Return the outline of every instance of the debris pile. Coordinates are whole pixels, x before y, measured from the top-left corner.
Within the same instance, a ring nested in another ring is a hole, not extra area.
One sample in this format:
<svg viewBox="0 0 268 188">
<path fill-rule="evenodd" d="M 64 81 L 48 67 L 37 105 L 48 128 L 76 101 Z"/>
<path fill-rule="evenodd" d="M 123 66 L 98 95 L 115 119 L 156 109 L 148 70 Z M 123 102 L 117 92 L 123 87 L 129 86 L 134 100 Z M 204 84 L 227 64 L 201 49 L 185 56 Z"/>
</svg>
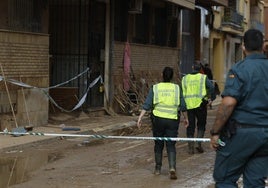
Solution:
<svg viewBox="0 0 268 188">
<path fill-rule="evenodd" d="M 123 87 L 123 85 L 117 85 L 116 88 L 116 92 L 114 97 L 120 108 L 122 112 L 133 116 L 141 114 L 140 113 L 141 107 L 143 104 L 149 91 L 150 87 L 150 86 L 143 78 L 139 80 L 141 81 L 131 80 L 129 81 L 130 87 L 130 88 L 127 92 Z"/>
<path fill-rule="evenodd" d="M 142 126 L 138 129 L 136 126 L 132 127 L 128 127 L 117 131 L 116 135 L 123 136 L 133 136 L 137 135 L 144 134 L 151 132 L 151 126 L 150 122 L 144 122 Z"/>
</svg>

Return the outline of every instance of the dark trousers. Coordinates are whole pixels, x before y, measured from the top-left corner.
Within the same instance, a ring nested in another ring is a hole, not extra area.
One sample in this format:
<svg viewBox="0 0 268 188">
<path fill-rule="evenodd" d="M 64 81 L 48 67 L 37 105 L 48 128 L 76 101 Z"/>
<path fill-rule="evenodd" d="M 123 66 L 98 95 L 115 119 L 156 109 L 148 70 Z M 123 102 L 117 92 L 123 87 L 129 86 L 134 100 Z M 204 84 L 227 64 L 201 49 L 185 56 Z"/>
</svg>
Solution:
<svg viewBox="0 0 268 188">
<path fill-rule="evenodd" d="M 237 128 L 236 133 L 230 138 L 220 138 L 227 144 L 223 147 L 219 147 L 216 154 L 215 164 L 213 176 L 216 183 L 216 188 L 234 188 L 238 187 L 236 182 L 242 174 L 243 176 L 243 180 L 244 188 L 265 188 L 265 180 L 268 176 L 268 128 L 260 128 Z"/>
<path fill-rule="evenodd" d="M 178 134 L 179 120 L 167 119 L 165 118 L 153 117 L 153 128 L 152 126 L 153 136 L 156 137 L 177 137 Z M 176 150 L 175 146 L 176 142 L 174 141 L 166 141 L 154 140 L 155 144 L 154 149 L 155 153 L 162 153 L 164 146 L 165 143 L 166 145 L 167 153 L 174 152 L 176 152 Z"/>
<path fill-rule="evenodd" d="M 204 133 L 206 129 L 207 113 L 207 108 L 205 105 L 194 109 L 187 110 L 188 117 L 189 123 L 189 127 L 188 125 L 186 133 L 187 137 L 192 138 L 194 137 L 196 127 L 196 125 L 199 132 L 203 131 L 202 132 Z"/>
</svg>

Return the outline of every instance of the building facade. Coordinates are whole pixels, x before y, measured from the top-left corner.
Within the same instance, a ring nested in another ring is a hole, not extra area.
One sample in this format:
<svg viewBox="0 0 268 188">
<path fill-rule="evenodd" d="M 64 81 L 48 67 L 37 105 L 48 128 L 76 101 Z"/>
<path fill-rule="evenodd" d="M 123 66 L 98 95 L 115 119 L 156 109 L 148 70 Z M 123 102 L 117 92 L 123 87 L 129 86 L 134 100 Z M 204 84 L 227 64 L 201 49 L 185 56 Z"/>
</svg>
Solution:
<svg viewBox="0 0 268 188">
<path fill-rule="evenodd" d="M 152 84 L 161 81 L 161 70 L 166 66 L 172 66 L 175 71 L 175 82 L 179 83 L 182 76 L 190 72 L 193 61 L 198 60 L 211 66 L 216 80 L 223 89 L 226 73 L 231 65 L 242 58 L 241 43 L 241 38 L 246 29 L 252 27 L 263 29 L 263 20 L 264 4 L 257 0 L 150 0 L 41 0 L 37 2 L 33 0 L 3 0 L 1 4 L 0 34 L 1 50 L 1 65 L 5 78 L 18 80 L 36 87 L 32 88 L 23 88 L 17 85 L 1 82 L 0 92 L 1 128 L 5 128 L 9 123 L 13 126 L 31 123 L 37 126 L 46 124 L 49 116 L 49 108 L 51 113 L 65 109 L 69 112 L 87 94 L 80 109 L 86 111 L 105 110 L 109 113 L 114 112 L 130 112 L 135 108 L 139 108 Z M 39 88 L 48 88 L 64 82 L 60 87 L 48 89 L 51 99 Z M 51 103 L 52 98 L 63 109 L 59 109 Z M 86 73 L 78 77 L 75 76 L 88 69 Z M 98 77 L 103 78 L 95 83 Z"/>
<path fill-rule="evenodd" d="M 38 88 L 45 88 L 49 86 L 49 40 L 47 20 L 48 20 L 48 7 L 45 1 L 38 2 L 34 1 L 25 1 L 25 3 L 20 3 L 21 1 L 12 0 L 8 1 L 1 1 L 0 4 L 1 9 L 0 30 L 0 62 L 2 79 L 0 83 L 0 121 L 2 129 L 7 128 L 16 127 L 27 124 L 35 124 L 39 125 L 47 123 L 48 115 L 48 101 L 41 90 L 34 88 L 25 88 L 18 86 L 20 84 L 11 84 L 5 79 L 14 79 L 20 82 L 23 82 Z"/>
<path fill-rule="evenodd" d="M 210 46 L 211 52 L 210 56 L 211 62 L 211 66 L 214 73 L 214 77 L 219 84 L 222 91 L 225 83 L 224 82 L 228 71 L 232 65 L 243 58 L 242 50 L 241 46 L 242 42 L 242 38 L 245 31 L 250 28 L 255 28 L 261 30 L 264 34 L 263 9 L 263 2 L 258 0 L 228 0 L 228 7 L 212 7 L 214 17 L 213 28 L 210 35 Z"/>
</svg>

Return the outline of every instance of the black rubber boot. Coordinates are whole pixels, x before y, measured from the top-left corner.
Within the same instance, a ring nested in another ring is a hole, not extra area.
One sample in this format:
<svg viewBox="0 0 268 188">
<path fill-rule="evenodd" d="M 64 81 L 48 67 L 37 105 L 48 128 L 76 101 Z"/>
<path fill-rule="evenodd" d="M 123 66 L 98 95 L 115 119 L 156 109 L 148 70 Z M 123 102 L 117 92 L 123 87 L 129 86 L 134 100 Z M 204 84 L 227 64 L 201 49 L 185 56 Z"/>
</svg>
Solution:
<svg viewBox="0 0 268 188">
<path fill-rule="evenodd" d="M 196 149 L 198 152 L 199 153 L 204 153 L 204 150 L 201 144 L 201 142 L 198 142 L 198 147 L 197 145 Z M 204 131 L 198 131 L 197 137 L 199 138 L 203 138 L 204 136 Z"/>
<path fill-rule="evenodd" d="M 161 173 L 162 159 L 162 153 L 155 153 L 155 164 L 156 162 L 154 174 L 156 175 L 160 175 Z"/>
<path fill-rule="evenodd" d="M 204 151 L 203 147 L 202 147 L 200 142 L 199 141 L 197 148 L 196 146 L 196 150 L 199 152 L 197 153 L 204 153 Z"/>
<path fill-rule="evenodd" d="M 170 179 L 174 180 L 177 179 L 176 168 L 176 153 L 174 152 L 169 152 L 168 155 L 169 167 Z"/>
<path fill-rule="evenodd" d="M 188 153 L 190 154 L 194 154 L 194 142 L 188 142 Z"/>
</svg>

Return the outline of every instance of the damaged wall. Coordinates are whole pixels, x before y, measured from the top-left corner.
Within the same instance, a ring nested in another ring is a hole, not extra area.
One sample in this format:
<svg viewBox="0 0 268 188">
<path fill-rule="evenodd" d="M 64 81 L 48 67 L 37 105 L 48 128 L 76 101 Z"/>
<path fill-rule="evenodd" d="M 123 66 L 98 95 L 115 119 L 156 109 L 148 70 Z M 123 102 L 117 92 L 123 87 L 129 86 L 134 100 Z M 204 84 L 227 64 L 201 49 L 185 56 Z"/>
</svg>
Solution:
<svg viewBox="0 0 268 188">
<path fill-rule="evenodd" d="M 39 88 L 45 88 L 49 87 L 49 36 L 45 34 L 22 33 L 3 30 L 0 30 L 0 61 L 4 74 L 7 79 L 14 79 Z M 11 101 L 16 117 L 18 126 L 28 124 L 27 119 L 24 115 L 27 109 L 23 108 L 25 101 L 28 103 L 27 108 L 30 117 L 32 117 L 32 123 L 34 126 L 43 125 L 48 122 L 48 101 L 46 96 L 42 92 L 35 89 L 29 89 L 25 90 L 25 94 L 26 100 L 21 96 L 22 88 L 13 84 L 7 83 L 8 89 L 8 93 L 3 80 L 0 83 L 0 111 L 1 127 L 2 129 L 9 125 L 14 127 L 15 125 L 9 122 L 14 121 L 8 95 L 9 92 Z"/>
<path fill-rule="evenodd" d="M 119 42 L 115 42 L 114 48 L 113 61 L 112 77 L 114 85 L 114 99 L 113 106 L 116 112 L 138 111 L 143 103 L 146 96 L 147 96 L 149 88 L 154 84 L 162 80 L 161 74 L 164 67 L 169 66 L 174 69 L 174 82 L 179 82 L 179 68 L 178 64 L 179 58 L 179 49 L 177 48 L 162 47 L 158 46 L 137 44 L 130 43 L 131 58 L 131 70 L 130 74 L 131 80 L 131 91 L 136 94 L 137 98 L 137 105 L 129 106 L 126 101 L 122 99 L 123 85 L 123 59 L 125 43 Z M 122 104 L 119 103 L 122 102 Z"/>
</svg>

